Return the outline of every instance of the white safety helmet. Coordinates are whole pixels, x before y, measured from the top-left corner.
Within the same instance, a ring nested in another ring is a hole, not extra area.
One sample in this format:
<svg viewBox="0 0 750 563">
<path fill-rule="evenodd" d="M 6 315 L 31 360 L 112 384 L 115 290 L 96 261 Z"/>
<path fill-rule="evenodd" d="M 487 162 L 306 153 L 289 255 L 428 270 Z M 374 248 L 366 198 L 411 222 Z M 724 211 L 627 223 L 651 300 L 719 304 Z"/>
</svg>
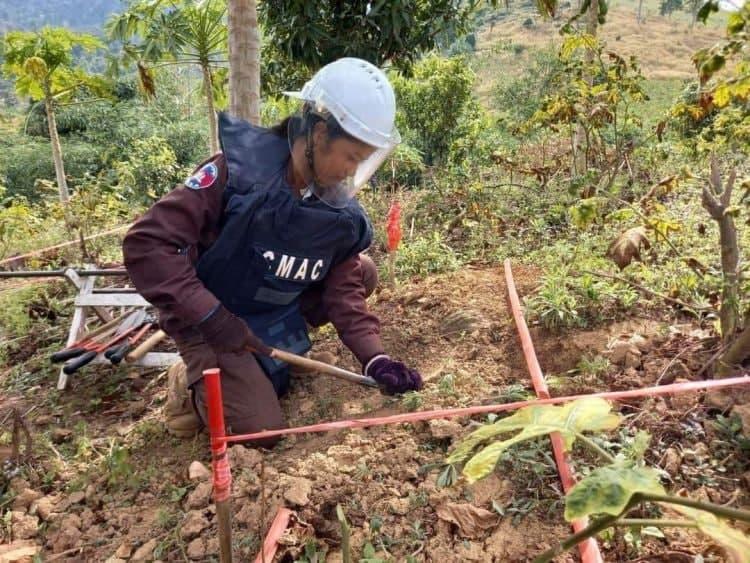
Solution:
<svg viewBox="0 0 750 563">
<path fill-rule="evenodd" d="M 365 60 L 354 58 L 342 58 L 323 67 L 304 86 L 300 92 L 284 92 L 285 95 L 303 100 L 314 113 L 324 119 L 331 115 L 343 130 L 352 137 L 376 149 L 370 156 L 360 163 L 355 173 L 336 186 L 318 186 L 312 179 L 309 187 L 315 195 L 332 207 L 345 207 L 349 201 L 367 182 L 401 140 L 395 125 L 396 108 L 394 91 L 384 72 Z"/>
</svg>

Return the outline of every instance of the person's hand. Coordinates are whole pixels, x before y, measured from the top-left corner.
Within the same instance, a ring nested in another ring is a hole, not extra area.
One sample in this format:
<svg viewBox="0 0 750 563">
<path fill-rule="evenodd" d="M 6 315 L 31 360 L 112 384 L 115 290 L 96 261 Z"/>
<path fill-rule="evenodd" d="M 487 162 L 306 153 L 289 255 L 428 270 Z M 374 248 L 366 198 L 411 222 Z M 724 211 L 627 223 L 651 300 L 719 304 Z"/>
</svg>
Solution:
<svg viewBox="0 0 750 563">
<path fill-rule="evenodd" d="M 409 391 L 422 389 L 423 384 L 421 375 L 415 370 L 409 368 L 401 362 L 392 360 L 389 356 L 383 355 L 379 355 L 369 361 L 364 370 L 365 375 L 373 378 L 376 382 L 382 386 L 387 393 L 392 394 L 403 393 Z"/>
<path fill-rule="evenodd" d="M 230 312 L 222 304 L 215 311 L 197 325 L 198 330 L 206 343 L 210 345 L 217 353 L 249 351 L 264 355 L 270 356 L 272 349 L 256 336 L 244 321 Z"/>
</svg>

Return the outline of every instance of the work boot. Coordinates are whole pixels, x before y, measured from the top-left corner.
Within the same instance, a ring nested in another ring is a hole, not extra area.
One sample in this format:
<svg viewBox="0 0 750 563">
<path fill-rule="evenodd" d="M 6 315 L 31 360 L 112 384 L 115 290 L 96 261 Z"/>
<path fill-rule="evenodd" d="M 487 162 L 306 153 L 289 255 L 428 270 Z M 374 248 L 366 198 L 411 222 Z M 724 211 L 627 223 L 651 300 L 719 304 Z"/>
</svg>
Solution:
<svg viewBox="0 0 750 563">
<path fill-rule="evenodd" d="M 307 353 L 305 357 L 331 365 L 335 365 L 336 361 L 336 356 L 330 352 L 320 351 L 322 352 Z M 317 372 L 316 370 L 311 368 L 289 364 L 289 371 L 290 375 L 295 377 L 312 375 Z"/>
<path fill-rule="evenodd" d="M 190 394 L 187 384 L 186 365 L 180 360 L 168 369 L 168 387 L 167 400 L 164 409 L 166 426 L 171 435 L 186 438 L 196 435 L 202 426 L 200 419 L 194 411 Z"/>
</svg>

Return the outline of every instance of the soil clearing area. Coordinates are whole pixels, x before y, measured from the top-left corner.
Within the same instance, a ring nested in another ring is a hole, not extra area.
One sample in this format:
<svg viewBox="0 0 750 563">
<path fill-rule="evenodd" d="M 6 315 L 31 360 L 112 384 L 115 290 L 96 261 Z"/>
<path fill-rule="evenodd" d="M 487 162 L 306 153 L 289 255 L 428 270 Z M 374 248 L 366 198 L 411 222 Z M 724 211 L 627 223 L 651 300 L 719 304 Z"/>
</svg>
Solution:
<svg viewBox="0 0 750 563">
<path fill-rule="evenodd" d="M 528 561 L 570 532 L 562 517 L 563 501 L 548 438 L 510 449 L 491 476 L 469 487 L 462 481 L 448 488 L 436 485 L 440 466 L 453 445 L 483 421 L 485 417 L 288 437 L 271 452 L 232 446 L 234 542 L 237 561 L 253 559 L 278 508 L 285 505 L 295 512 L 276 561 L 341 561 L 341 533 L 335 506 L 342 506 L 352 528 L 352 553 L 366 561 Z M 17 393 L 0 399 L 0 420 L 7 429 L 11 405 L 24 412 L 34 443 L 33 453 L 10 483 L 13 539 L 40 547 L 44 561 L 218 560 L 218 543 L 210 477 L 187 469 L 196 461 L 211 467 L 207 435 L 184 441 L 167 435 L 160 415 L 166 393 L 166 372 L 104 367 L 86 369 L 71 380 L 68 390 L 58 395 L 52 379 L 33 378 L 33 364 L 25 386 L 15 382 Z M 502 268 L 470 268 L 379 291 L 370 304 L 382 320 L 386 350 L 420 370 L 426 380 L 423 392 L 394 398 L 322 375 L 298 376 L 283 404 L 289 425 L 427 409 L 507 402 L 532 397 L 531 384 L 505 298 Z M 553 395 L 627 389 L 696 378 L 718 343 L 701 325 L 659 322 L 659 311 L 641 311 L 643 318 L 631 317 L 594 330 L 553 333 L 532 326 L 538 356 Z M 646 461 L 662 469 L 667 487 L 715 502 L 743 508 L 750 504 L 748 461 L 740 433 L 706 404 L 700 393 L 634 400 L 615 406 L 627 419 L 609 438 L 614 452 L 640 429 L 653 434 Z M 698 553 L 707 561 L 723 561 L 721 550 L 690 529 L 666 529 L 663 537 L 611 535 L 599 542 L 606 561 L 693 561 Z M 314 352 L 356 371 L 356 364 L 329 326 L 313 334 Z M 516 265 L 513 272 L 521 297 L 533 291 L 540 271 Z M 574 449 L 575 471 L 586 472 L 588 456 Z M 617 354 L 617 341 L 635 342 L 626 354 Z M 557 561 L 577 561 L 573 550 Z"/>
</svg>

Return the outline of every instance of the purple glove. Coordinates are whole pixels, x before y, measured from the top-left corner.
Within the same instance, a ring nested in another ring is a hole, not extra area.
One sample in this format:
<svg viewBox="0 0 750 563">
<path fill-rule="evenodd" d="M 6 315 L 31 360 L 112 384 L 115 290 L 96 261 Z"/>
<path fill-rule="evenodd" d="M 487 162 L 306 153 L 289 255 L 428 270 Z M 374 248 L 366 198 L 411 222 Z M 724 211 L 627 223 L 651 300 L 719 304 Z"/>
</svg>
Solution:
<svg viewBox="0 0 750 563">
<path fill-rule="evenodd" d="M 420 374 L 416 371 L 408 368 L 401 362 L 392 360 L 389 356 L 383 355 L 377 355 L 366 364 L 364 375 L 371 377 L 379 384 L 384 387 L 386 392 L 390 394 L 402 393 L 413 390 L 418 390 L 422 388 L 423 384 Z"/>
</svg>

